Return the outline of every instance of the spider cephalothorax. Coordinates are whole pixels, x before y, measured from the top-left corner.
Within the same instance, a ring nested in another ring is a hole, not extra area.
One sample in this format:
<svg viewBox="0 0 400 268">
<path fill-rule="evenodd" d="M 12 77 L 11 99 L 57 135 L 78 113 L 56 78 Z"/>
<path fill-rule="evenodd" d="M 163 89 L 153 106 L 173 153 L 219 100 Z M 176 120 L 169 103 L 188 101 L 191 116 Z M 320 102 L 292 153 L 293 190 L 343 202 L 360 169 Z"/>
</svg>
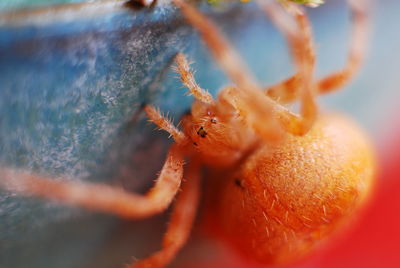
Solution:
<svg viewBox="0 0 400 268">
<path fill-rule="evenodd" d="M 222 112 L 213 105 L 209 105 L 197 101 L 193 104 L 191 114 L 183 117 L 182 121 L 183 131 L 191 141 L 194 151 L 198 153 L 204 163 L 213 166 L 229 166 L 240 160 L 244 153 L 255 142 L 256 138 L 254 132 L 249 129 L 235 112 L 227 113 L 227 111 Z"/>
</svg>

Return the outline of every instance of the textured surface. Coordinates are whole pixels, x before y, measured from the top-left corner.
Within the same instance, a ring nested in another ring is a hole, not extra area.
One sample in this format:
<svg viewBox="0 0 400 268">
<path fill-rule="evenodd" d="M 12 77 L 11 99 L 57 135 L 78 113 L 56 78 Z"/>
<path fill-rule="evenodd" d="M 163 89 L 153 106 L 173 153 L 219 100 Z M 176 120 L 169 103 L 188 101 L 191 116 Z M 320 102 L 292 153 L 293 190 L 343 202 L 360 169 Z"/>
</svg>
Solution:
<svg viewBox="0 0 400 268">
<path fill-rule="evenodd" d="M 206 209 L 212 213 L 210 221 L 215 220 L 216 228 L 223 238 L 231 243 L 244 255 L 261 263 L 270 264 L 291 262 L 310 252 L 321 241 L 355 216 L 370 194 L 376 172 L 375 157 L 368 138 L 364 134 L 354 123 L 340 116 L 334 115 L 326 115 L 319 118 L 312 130 L 302 137 L 289 136 L 285 143 L 273 149 L 263 146 L 253 154 L 236 170 L 222 172 L 212 179 L 218 186 L 211 184 L 210 191 L 216 190 L 210 202 L 211 206 Z"/>
</svg>

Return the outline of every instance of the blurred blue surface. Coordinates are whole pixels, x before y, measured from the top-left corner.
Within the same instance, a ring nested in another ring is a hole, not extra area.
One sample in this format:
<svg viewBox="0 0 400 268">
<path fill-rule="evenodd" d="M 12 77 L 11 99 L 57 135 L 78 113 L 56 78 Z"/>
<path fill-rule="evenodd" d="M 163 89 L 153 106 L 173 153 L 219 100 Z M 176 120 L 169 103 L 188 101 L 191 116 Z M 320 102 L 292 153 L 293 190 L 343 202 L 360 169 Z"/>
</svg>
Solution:
<svg viewBox="0 0 400 268">
<path fill-rule="evenodd" d="M 164 155 L 165 142 L 149 144 L 151 128 L 144 129 L 137 126 L 137 120 L 132 121 L 142 104 L 150 101 L 159 89 L 157 85 L 177 51 L 184 50 L 190 43 L 192 32 L 179 21 L 170 19 L 176 14 L 171 9 L 165 7 L 152 10 L 137 11 L 127 8 L 121 8 L 87 18 L 82 14 L 72 13 L 60 20 L 57 15 L 50 19 L 43 17 L 44 24 L 40 19 L 20 23 L 16 18 L 0 26 L 0 163 L 4 166 L 18 167 L 54 176 L 70 177 L 76 179 L 105 180 L 110 181 L 114 177 L 122 178 L 124 173 L 130 179 L 133 170 L 137 179 L 127 183 L 126 187 L 136 189 L 154 178 Z M 8 193 L 3 193 L 0 197 L 0 267 L 49 267 L 84 267 L 90 253 L 104 236 L 108 228 L 116 223 L 114 218 L 83 214 L 76 210 L 25 198 L 14 197 Z M 146 159 L 140 151 L 153 153 L 154 164 L 146 168 Z M 126 255 L 125 260 L 119 260 L 120 266 L 131 257 Z M 116 184 L 126 186 L 121 178 Z"/>
<path fill-rule="evenodd" d="M 161 6 L 148 10 L 136 10 L 125 7 L 114 8 L 85 16 L 85 12 L 29 17 L 14 17 L 4 21 L 5 13 L 0 13 L 0 164 L 40 172 L 48 175 L 95 181 L 103 181 L 140 192 L 152 182 L 161 165 L 168 142 L 165 134 L 153 131 L 153 127 L 146 124 L 140 108 L 143 103 L 154 103 L 172 114 L 177 122 L 180 114 L 190 106 L 191 98 L 183 95 L 180 83 L 169 70 L 173 56 L 180 50 L 190 55 L 200 85 L 215 94 L 227 82 L 191 29 L 184 24 L 175 9 L 167 6 Z M 156 249 L 164 226 L 164 216 L 141 222 L 127 222 L 108 216 L 0 192 L 0 267 L 121 267 L 133 257 L 140 257 Z M 400 3 L 386 0 L 373 7 L 375 20 L 370 52 L 365 67 L 349 87 L 342 91 L 322 98 L 323 109 L 344 111 L 354 117 L 379 141 L 383 125 L 389 114 L 387 107 L 398 102 L 398 75 L 400 54 L 394 53 L 400 45 L 397 16 Z M 253 4 L 242 4 L 214 11 L 212 15 L 249 64 L 262 84 L 271 84 L 292 75 L 292 66 L 283 39 Z M 318 48 L 318 74 L 323 75 L 341 67 L 345 61 L 348 45 L 349 23 L 347 9 L 342 1 L 329 1 L 326 5 L 311 11 Z"/>
</svg>

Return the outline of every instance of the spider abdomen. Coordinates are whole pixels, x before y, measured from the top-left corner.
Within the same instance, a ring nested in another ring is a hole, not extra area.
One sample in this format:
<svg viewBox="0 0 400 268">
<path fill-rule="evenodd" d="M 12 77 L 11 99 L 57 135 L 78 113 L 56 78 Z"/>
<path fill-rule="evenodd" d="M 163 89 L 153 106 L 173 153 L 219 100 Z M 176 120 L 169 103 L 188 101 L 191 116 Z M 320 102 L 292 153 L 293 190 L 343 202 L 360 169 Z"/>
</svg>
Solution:
<svg viewBox="0 0 400 268">
<path fill-rule="evenodd" d="M 213 198 L 212 214 L 218 232 L 224 240 L 228 241 L 244 255 L 263 263 L 286 263 L 298 258 L 307 253 L 326 237 L 351 218 L 364 202 L 370 191 L 375 170 L 375 165 L 371 146 L 361 130 L 350 121 L 338 115 L 326 115 L 320 117 L 311 131 L 304 136 L 290 136 L 282 143 L 274 148 L 263 147 L 258 150 L 228 176 L 220 180 L 213 191 L 219 198 Z"/>
</svg>

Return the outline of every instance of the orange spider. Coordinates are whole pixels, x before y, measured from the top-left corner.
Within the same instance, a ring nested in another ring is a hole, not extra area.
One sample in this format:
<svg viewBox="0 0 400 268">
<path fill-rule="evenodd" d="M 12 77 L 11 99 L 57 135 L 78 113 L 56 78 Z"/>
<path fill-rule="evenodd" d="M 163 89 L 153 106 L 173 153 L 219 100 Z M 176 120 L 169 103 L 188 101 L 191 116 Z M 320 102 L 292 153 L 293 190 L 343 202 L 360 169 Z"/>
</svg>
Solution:
<svg viewBox="0 0 400 268">
<path fill-rule="evenodd" d="M 367 18 L 362 1 L 349 0 L 353 17 L 353 36 L 349 55 L 345 68 L 318 81 L 313 80 L 315 57 L 310 24 L 303 9 L 291 3 L 286 12 L 273 2 L 258 2 L 287 39 L 296 68 L 296 74 L 287 80 L 263 90 L 244 66 L 240 58 L 213 23 L 193 7 L 180 0 L 173 0 L 186 18 L 199 32 L 217 62 L 236 85 L 223 88 L 216 99 L 196 84 L 184 54 L 178 54 L 176 58 L 177 69 L 184 84 L 195 98 L 190 114 L 182 118 L 183 131 L 179 130 L 154 107 L 148 105 L 145 110 L 149 118 L 160 128 L 171 134 L 175 142 L 170 149 L 166 161 L 154 186 L 146 195 L 142 196 L 101 184 L 59 181 L 22 171 L 0 168 L 0 186 L 19 194 L 36 196 L 114 214 L 126 218 L 140 219 L 160 213 L 170 205 L 179 189 L 184 175 L 186 180 L 175 204 L 161 250 L 149 257 L 133 264 L 128 267 L 162 267 L 168 264 L 187 241 L 197 208 L 199 193 L 200 169 L 204 165 L 213 170 L 211 193 L 206 209 L 210 225 L 217 236 L 233 245 L 242 255 L 262 263 L 287 263 L 309 252 L 322 240 L 351 218 L 354 213 L 362 206 L 369 195 L 375 171 L 374 157 L 368 140 L 356 125 L 344 117 L 334 114 L 318 115 L 315 95 L 330 92 L 345 85 L 358 69 L 363 58 L 367 29 Z M 295 100 L 300 100 L 300 116 L 291 112 L 282 105 Z M 185 156 L 190 159 L 187 171 L 183 171 Z"/>
</svg>

